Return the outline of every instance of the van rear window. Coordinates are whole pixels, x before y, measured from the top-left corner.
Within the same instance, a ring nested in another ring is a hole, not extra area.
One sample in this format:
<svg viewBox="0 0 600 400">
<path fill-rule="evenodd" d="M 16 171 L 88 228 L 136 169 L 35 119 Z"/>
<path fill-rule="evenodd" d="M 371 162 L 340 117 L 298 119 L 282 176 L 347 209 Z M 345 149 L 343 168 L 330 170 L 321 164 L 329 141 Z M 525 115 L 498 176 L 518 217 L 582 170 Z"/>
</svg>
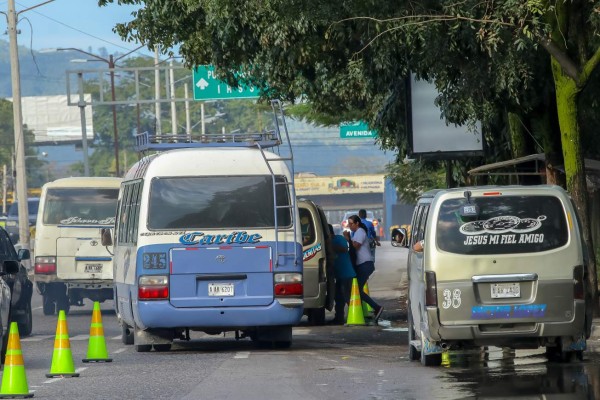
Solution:
<svg viewBox="0 0 600 400">
<path fill-rule="evenodd" d="M 552 196 L 495 196 L 491 197 L 472 197 L 470 201 L 478 206 L 478 216 L 461 217 L 460 208 L 468 203 L 465 199 L 451 199 L 444 201 L 441 205 L 437 222 L 436 241 L 439 249 L 457 254 L 474 255 L 542 252 L 560 247 L 566 244 L 568 239 L 568 229 L 564 209 L 559 199 Z"/>
<path fill-rule="evenodd" d="M 214 229 L 275 227 L 275 221 L 272 176 L 213 176 L 156 178 L 152 180 L 150 192 L 148 228 L 156 230 L 165 229 Z M 278 227 L 291 227 L 291 208 L 279 208 L 277 211 Z M 291 203 L 287 185 L 277 185 L 277 200 L 279 206 L 287 206 Z M 277 182 L 285 182 L 285 177 L 277 177 Z"/>
<path fill-rule="evenodd" d="M 114 225 L 119 188 L 49 188 L 46 193 L 43 219 L 43 223 L 47 225 Z"/>
</svg>

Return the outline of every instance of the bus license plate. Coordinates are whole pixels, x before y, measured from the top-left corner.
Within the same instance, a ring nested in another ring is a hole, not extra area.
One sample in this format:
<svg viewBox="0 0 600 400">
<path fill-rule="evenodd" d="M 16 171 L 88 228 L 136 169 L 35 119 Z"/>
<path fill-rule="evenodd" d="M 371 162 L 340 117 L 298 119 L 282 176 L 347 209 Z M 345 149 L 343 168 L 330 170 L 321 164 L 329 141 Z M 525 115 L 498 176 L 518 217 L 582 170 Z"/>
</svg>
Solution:
<svg viewBox="0 0 600 400">
<path fill-rule="evenodd" d="M 520 283 L 497 283 L 491 285 L 491 298 L 516 298 L 520 297 Z"/>
<path fill-rule="evenodd" d="M 102 271 L 102 264 L 85 264 L 84 272 L 87 273 L 101 273 Z"/>
<path fill-rule="evenodd" d="M 234 296 L 234 285 L 231 283 L 208 283 L 208 296 Z"/>
</svg>

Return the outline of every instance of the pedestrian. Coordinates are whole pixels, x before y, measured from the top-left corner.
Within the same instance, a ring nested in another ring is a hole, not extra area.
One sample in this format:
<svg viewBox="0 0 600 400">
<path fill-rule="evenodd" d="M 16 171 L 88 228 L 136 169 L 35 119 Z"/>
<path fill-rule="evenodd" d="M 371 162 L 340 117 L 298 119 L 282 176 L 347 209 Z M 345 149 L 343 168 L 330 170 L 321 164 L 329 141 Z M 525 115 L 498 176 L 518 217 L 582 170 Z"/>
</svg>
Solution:
<svg viewBox="0 0 600 400">
<path fill-rule="evenodd" d="M 336 256 L 334 264 L 336 284 L 335 287 L 335 316 L 331 323 L 335 324 L 344 324 L 345 320 L 345 307 L 350 301 L 352 281 L 356 274 L 349 253 L 349 241 L 342 235 L 336 235 L 332 225 L 328 223 L 330 232 L 333 238 L 332 242 L 332 246 Z"/>
<path fill-rule="evenodd" d="M 369 239 L 369 248 L 372 255 L 373 262 L 375 262 L 375 255 L 376 247 L 381 245 L 381 244 L 373 223 L 366 218 L 367 214 L 365 209 L 361 209 L 358 211 L 358 215 L 360 218 L 362 223 L 366 226 L 368 239 Z"/>
<path fill-rule="evenodd" d="M 361 300 L 365 302 L 371 306 L 375 312 L 374 319 L 376 323 L 380 317 L 384 307 L 378 304 L 368 295 L 364 291 L 364 286 L 368 279 L 375 269 L 373 259 L 369 247 L 369 243 L 367 235 L 367 227 L 361 221 L 359 215 L 353 215 L 348 218 L 348 225 L 352 233 L 351 245 L 356 249 L 356 263 L 355 267 Z"/>
</svg>

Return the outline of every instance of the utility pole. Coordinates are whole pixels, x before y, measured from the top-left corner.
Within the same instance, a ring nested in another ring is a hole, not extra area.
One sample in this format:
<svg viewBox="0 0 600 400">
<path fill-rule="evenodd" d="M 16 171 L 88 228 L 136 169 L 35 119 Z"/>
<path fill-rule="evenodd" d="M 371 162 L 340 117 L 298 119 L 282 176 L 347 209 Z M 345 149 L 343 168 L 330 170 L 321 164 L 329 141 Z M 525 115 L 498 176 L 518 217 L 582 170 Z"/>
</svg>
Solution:
<svg viewBox="0 0 600 400">
<path fill-rule="evenodd" d="M 25 147 L 23 129 L 20 78 L 20 68 L 18 56 L 17 31 L 17 17 L 15 9 L 15 0 L 8 0 L 8 29 L 10 53 L 11 78 L 12 86 L 14 131 L 15 152 L 16 160 L 16 181 L 15 190 L 18 201 L 19 244 L 21 248 L 29 249 L 30 245 L 27 185 L 25 170 Z"/>
<path fill-rule="evenodd" d="M 78 105 L 80 109 L 80 114 L 82 133 L 82 148 L 83 152 L 84 174 L 86 177 L 90 176 L 89 168 L 88 153 L 88 148 L 86 126 L 85 107 L 86 105 L 84 97 L 84 87 L 83 74 L 78 72 L 78 76 L 79 98 Z"/>
<path fill-rule="evenodd" d="M 115 163 L 115 176 L 120 178 L 119 155 L 119 144 L 117 123 L 116 106 L 115 104 L 112 105 L 113 129 L 113 133 L 114 137 L 113 139 L 114 143 Z M 113 102 L 116 100 L 115 87 L 114 71 L 115 65 L 114 59 L 112 54 L 110 54 L 108 62 L 108 66 L 110 71 L 111 91 L 111 98 Z"/>
<path fill-rule="evenodd" d="M 156 131 L 156 135 L 162 135 L 161 128 L 161 106 L 159 101 L 160 97 L 160 72 L 158 68 L 159 60 L 159 46 L 155 46 L 155 51 L 155 100 L 157 100 L 155 104 Z"/>
</svg>

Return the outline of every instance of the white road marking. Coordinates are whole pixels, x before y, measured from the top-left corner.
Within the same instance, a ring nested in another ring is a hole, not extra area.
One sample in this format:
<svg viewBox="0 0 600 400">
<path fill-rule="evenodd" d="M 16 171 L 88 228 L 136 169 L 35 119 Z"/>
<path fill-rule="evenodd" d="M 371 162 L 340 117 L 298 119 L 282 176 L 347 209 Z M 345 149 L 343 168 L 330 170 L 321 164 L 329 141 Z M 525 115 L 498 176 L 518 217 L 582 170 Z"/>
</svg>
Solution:
<svg viewBox="0 0 600 400">
<path fill-rule="evenodd" d="M 113 352 L 113 354 L 118 354 L 123 352 L 127 349 L 123 348 L 121 348 Z"/>
<path fill-rule="evenodd" d="M 89 338 L 89 334 L 85 335 L 81 334 L 83 335 L 77 335 L 70 338 L 70 340 L 77 341 L 88 340 Z"/>
<path fill-rule="evenodd" d="M 37 335 L 35 336 L 27 337 L 19 340 L 22 342 L 35 342 L 51 338 L 55 336 L 56 335 Z"/>
<path fill-rule="evenodd" d="M 249 357 L 250 353 L 250 352 L 245 351 L 243 352 L 237 352 L 234 357 L 234 359 L 247 359 Z"/>
<path fill-rule="evenodd" d="M 114 340 L 119 340 L 121 339 L 121 335 L 117 335 L 119 336 L 115 336 L 110 339 Z"/>
</svg>

